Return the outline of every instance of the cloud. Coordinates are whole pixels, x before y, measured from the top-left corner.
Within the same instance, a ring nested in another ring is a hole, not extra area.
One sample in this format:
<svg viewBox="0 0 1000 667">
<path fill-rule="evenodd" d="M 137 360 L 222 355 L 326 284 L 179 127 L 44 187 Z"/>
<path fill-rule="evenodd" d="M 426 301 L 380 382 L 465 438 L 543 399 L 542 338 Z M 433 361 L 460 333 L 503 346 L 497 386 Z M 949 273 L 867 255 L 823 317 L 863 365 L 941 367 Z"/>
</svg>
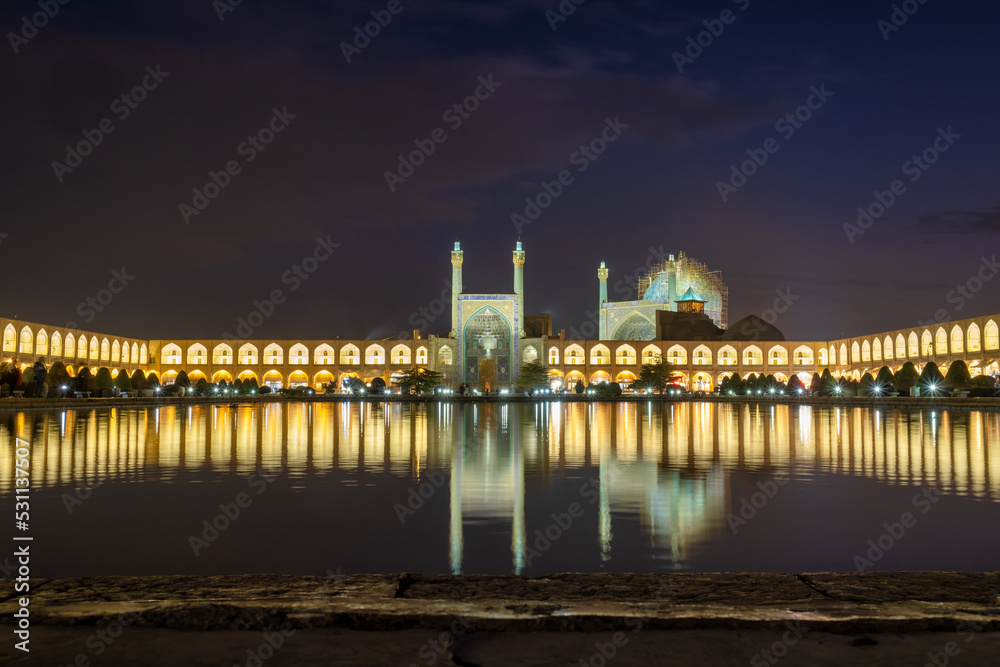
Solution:
<svg viewBox="0 0 1000 667">
<path fill-rule="evenodd" d="M 550 8 L 549 3 L 544 0 L 489 0 L 485 2 L 469 2 L 465 0 L 437 0 L 424 6 L 423 15 L 466 20 L 472 22 L 493 24 L 508 21 L 518 14 L 530 11 L 541 13 Z"/>
<path fill-rule="evenodd" d="M 624 59 L 622 54 L 602 53 L 587 56 L 573 49 L 561 49 L 555 63 L 524 52 L 502 57 L 460 55 L 321 69 L 274 61 L 266 50 L 255 56 L 229 54 L 208 46 L 179 45 L 167 39 L 128 43 L 111 51 L 97 38 L 79 37 L 49 46 L 46 60 L 27 62 L 17 78 L 20 85 L 15 121 L 0 128 L 0 138 L 26 168 L 0 188 L 24 204 L 29 190 L 31 211 L 67 227 L 114 234 L 138 224 L 178 225 L 176 234 L 164 234 L 165 246 L 183 247 L 188 236 L 177 208 L 229 160 L 238 159 L 237 145 L 268 122 L 273 107 L 286 107 L 298 118 L 191 223 L 242 239 L 241 229 L 255 227 L 253 242 L 264 246 L 291 235 L 307 240 L 331 225 L 353 224 L 386 227 L 479 222 L 477 208 L 499 197 L 517 197 L 516 182 L 537 180 L 568 167 L 569 153 L 601 131 L 605 119 L 618 117 L 630 126 L 615 151 L 654 146 L 662 153 L 684 151 L 702 142 L 732 136 L 772 119 L 779 100 L 723 95 L 712 86 L 677 77 L 605 70 Z M 109 103 L 138 80 L 145 65 L 160 63 L 170 77 L 101 144 L 81 167 L 58 184 L 49 165 L 109 112 Z M 408 180 L 391 193 L 383 175 L 440 126 L 449 136 Z M 454 130 L 443 119 L 443 112 L 469 97 L 489 74 L 502 85 Z M 66 76 L 79 70 L 74 63 L 84 63 L 95 73 L 89 90 L 63 86 Z"/>
<path fill-rule="evenodd" d="M 918 230 L 926 234 L 951 235 L 991 234 L 1000 232 L 1000 206 L 995 206 L 978 211 L 964 210 L 951 210 L 923 215 L 918 218 Z"/>
</svg>

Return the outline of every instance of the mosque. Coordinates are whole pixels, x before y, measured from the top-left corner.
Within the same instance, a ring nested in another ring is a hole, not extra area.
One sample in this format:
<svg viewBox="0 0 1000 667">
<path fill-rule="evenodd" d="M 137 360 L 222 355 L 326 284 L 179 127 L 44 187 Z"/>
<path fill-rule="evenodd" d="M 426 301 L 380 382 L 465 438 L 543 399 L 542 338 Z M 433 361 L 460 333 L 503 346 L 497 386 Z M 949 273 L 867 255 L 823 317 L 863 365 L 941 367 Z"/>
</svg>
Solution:
<svg viewBox="0 0 1000 667">
<path fill-rule="evenodd" d="M 155 371 L 163 384 L 171 384 L 182 369 L 193 382 L 203 378 L 210 382 L 253 379 L 272 388 L 310 386 L 322 392 L 327 385 L 340 387 L 346 378 L 391 380 L 406 369 L 427 368 L 440 372 L 448 385 L 493 390 L 516 387 L 518 370 L 525 362 L 540 361 L 548 367 L 552 386 L 572 389 L 579 383 L 616 382 L 627 392 L 643 365 L 661 359 L 673 365 L 680 383 L 692 390 L 710 391 L 727 376 L 764 373 L 785 382 L 794 374 L 805 380 L 824 369 L 856 379 L 885 365 L 894 371 L 910 360 L 919 368 L 933 360 L 945 373 L 949 364 L 961 358 L 974 374 L 1000 375 L 1000 313 L 833 340 L 787 340 L 781 331 L 761 317 L 751 315 L 728 325 L 728 290 L 719 272 L 682 253 L 669 256 L 638 279 L 638 300 L 612 302 L 607 299 L 607 282 L 612 269 L 601 262 L 598 268 L 598 340 L 568 339 L 564 330 L 553 334 L 551 314 L 526 314 L 524 279 L 525 251 L 519 240 L 513 249 L 513 290 L 509 293 L 465 294 L 462 285 L 463 251 L 458 240 L 451 251 L 452 283 L 450 331 L 424 338 L 416 330 L 410 340 L 225 340 L 221 339 L 147 340 L 0 317 L 3 357 L 26 367 L 38 357 L 63 362 L 72 376 L 83 366 L 107 366 L 112 372 Z"/>
<path fill-rule="evenodd" d="M 607 297 L 609 270 L 603 261 L 598 269 L 599 291 L 599 341 L 738 340 L 738 329 L 730 334 L 726 330 L 728 314 L 728 290 L 719 271 L 710 270 L 702 263 L 679 253 L 669 255 L 666 261 L 651 268 L 638 282 L 639 300 L 610 302 Z M 550 365 L 559 354 L 547 345 L 553 337 L 550 314 L 528 315 L 524 309 L 524 276 L 525 252 L 520 240 L 513 251 L 513 292 L 508 294 L 469 294 L 463 292 L 462 271 L 464 254 L 457 240 L 451 253 L 452 277 L 452 327 L 447 340 L 455 343 L 457 372 L 452 373 L 456 382 L 487 388 L 504 387 L 515 381 L 519 363 L 543 359 L 548 350 Z M 432 368 L 443 373 L 450 371 L 451 351 L 448 343 L 432 337 L 438 344 Z M 771 325 L 760 320 L 745 338 L 760 339 L 762 335 L 772 340 L 784 340 L 784 336 Z M 565 339 L 564 332 L 556 338 Z"/>
<path fill-rule="evenodd" d="M 607 280 L 610 272 L 602 261 L 598 271 L 600 290 L 600 339 L 605 340 L 620 340 L 643 341 L 656 339 L 659 313 L 670 312 L 705 313 L 718 328 L 727 328 L 728 308 L 728 290 L 721 277 L 721 272 L 708 270 L 704 264 L 679 253 L 676 258 L 670 253 L 666 262 L 653 268 L 638 281 L 639 300 L 613 303 L 607 301 Z"/>
</svg>

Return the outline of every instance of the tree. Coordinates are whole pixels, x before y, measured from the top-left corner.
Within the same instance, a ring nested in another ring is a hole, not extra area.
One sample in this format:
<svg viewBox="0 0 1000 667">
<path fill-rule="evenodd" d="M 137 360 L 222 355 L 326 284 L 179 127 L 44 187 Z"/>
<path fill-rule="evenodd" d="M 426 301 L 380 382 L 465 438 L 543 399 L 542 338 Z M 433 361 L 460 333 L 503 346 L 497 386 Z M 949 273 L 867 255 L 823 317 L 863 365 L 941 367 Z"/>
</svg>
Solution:
<svg viewBox="0 0 1000 667">
<path fill-rule="evenodd" d="M 792 375 L 787 384 L 787 388 L 789 393 L 793 395 L 798 395 L 805 392 L 805 388 L 800 378 L 796 375 Z"/>
<path fill-rule="evenodd" d="M 919 378 L 919 384 L 922 389 L 933 395 L 940 391 L 944 382 L 944 378 L 934 361 L 929 361 L 923 368 Z"/>
<path fill-rule="evenodd" d="M 48 370 L 46 381 L 52 389 L 59 390 L 64 386 L 69 386 L 71 383 L 71 379 L 62 361 L 55 361 Z"/>
<path fill-rule="evenodd" d="M 910 388 L 917 385 L 920 377 L 915 368 L 913 362 L 908 361 L 894 374 L 894 386 L 896 390 L 902 394 L 909 394 Z"/>
<path fill-rule="evenodd" d="M 397 386 L 417 394 L 432 391 L 443 382 L 443 374 L 426 368 L 413 368 L 402 372 L 392 378 L 392 383 Z"/>
<path fill-rule="evenodd" d="M 817 396 L 822 389 L 822 379 L 819 373 L 814 372 L 813 376 L 811 380 L 809 388 L 812 393 Z"/>
<path fill-rule="evenodd" d="M 979 375 L 972 378 L 969 383 L 971 387 L 981 389 L 992 389 L 996 387 L 997 383 L 994 377 L 987 375 Z"/>
<path fill-rule="evenodd" d="M 674 376 L 674 368 L 673 364 L 658 359 L 650 363 L 643 364 L 635 384 L 640 390 L 651 389 L 662 394 L 672 383 Z"/>
<path fill-rule="evenodd" d="M 743 395 L 746 390 L 746 385 L 742 378 L 737 374 L 733 374 L 729 379 L 729 390 L 735 395 Z"/>
<path fill-rule="evenodd" d="M 94 388 L 94 379 L 93 375 L 88 367 L 84 366 L 77 373 L 76 379 L 77 391 L 92 391 Z"/>
<path fill-rule="evenodd" d="M 619 384 L 614 382 L 602 382 L 598 390 L 598 394 L 601 396 L 609 396 L 616 397 L 622 395 L 622 390 Z"/>
<path fill-rule="evenodd" d="M 191 385 L 187 372 L 183 370 L 178 373 L 176 377 L 174 384 L 180 387 L 187 388 L 191 386 Z"/>
<path fill-rule="evenodd" d="M 146 382 L 146 377 L 144 373 L 141 369 L 137 369 L 131 374 L 130 381 L 133 389 L 143 389 Z"/>
<path fill-rule="evenodd" d="M 94 383 L 96 388 L 103 390 L 106 389 L 110 390 L 113 386 L 113 380 L 109 369 L 105 367 L 100 367 L 96 373 Z"/>
<path fill-rule="evenodd" d="M 244 389 L 248 389 L 251 394 L 257 393 L 259 386 L 257 381 L 255 377 L 251 377 L 246 381 L 244 383 Z"/>
<path fill-rule="evenodd" d="M 244 388 L 242 379 L 237 378 L 233 385 L 233 392 L 237 395 L 244 393 Z"/>
<path fill-rule="evenodd" d="M 345 391 L 349 393 L 354 393 L 359 390 L 363 391 L 365 387 L 363 380 L 354 376 L 349 376 L 343 379 L 342 385 Z"/>
<path fill-rule="evenodd" d="M 960 359 L 952 363 L 949 367 L 947 373 L 944 378 L 944 386 L 950 389 L 954 389 L 965 386 L 971 383 L 972 378 L 970 372 L 966 363 Z"/>
<path fill-rule="evenodd" d="M 118 388 L 121 391 L 128 391 L 134 389 L 127 373 L 121 370 L 114 378 L 114 386 Z"/>
<path fill-rule="evenodd" d="M 146 377 L 146 384 L 151 388 L 155 388 L 161 385 L 158 377 L 155 372 L 150 372 Z"/>
<path fill-rule="evenodd" d="M 837 392 L 834 390 L 840 386 L 833 377 L 829 369 L 830 368 L 825 368 L 822 373 L 820 379 L 820 392 L 824 395 L 831 395 Z"/>
<path fill-rule="evenodd" d="M 578 381 L 575 385 L 574 391 L 578 395 L 584 394 L 585 389 L 585 385 L 583 381 Z"/>
<path fill-rule="evenodd" d="M 386 383 L 384 379 L 380 377 L 376 377 L 371 381 L 370 386 L 373 393 L 381 394 L 386 387 Z"/>
<path fill-rule="evenodd" d="M 518 385 L 531 389 L 540 388 L 547 388 L 549 384 L 548 367 L 543 363 L 539 361 L 530 361 L 523 364 L 519 369 L 517 381 Z"/>
<path fill-rule="evenodd" d="M 887 366 L 883 366 L 879 370 L 874 382 L 874 386 L 882 394 L 893 391 L 894 385 L 892 371 Z"/>
<path fill-rule="evenodd" d="M 865 372 L 860 381 L 859 390 L 860 394 L 864 396 L 875 396 L 882 392 L 875 392 L 875 381 L 870 372 Z"/>
</svg>

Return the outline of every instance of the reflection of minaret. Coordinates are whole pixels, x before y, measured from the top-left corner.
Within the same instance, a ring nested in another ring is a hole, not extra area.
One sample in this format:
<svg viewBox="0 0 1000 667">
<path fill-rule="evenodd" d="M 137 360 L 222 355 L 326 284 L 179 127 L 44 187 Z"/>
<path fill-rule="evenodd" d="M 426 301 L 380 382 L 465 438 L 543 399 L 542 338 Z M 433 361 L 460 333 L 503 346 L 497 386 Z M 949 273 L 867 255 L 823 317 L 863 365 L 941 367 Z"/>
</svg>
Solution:
<svg viewBox="0 0 1000 667">
<path fill-rule="evenodd" d="M 609 273 L 604 261 L 602 261 L 598 270 L 599 286 L 599 307 L 598 311 L 599 317 L 599 338 L 602 340 L 607 340 L 606 322 L 603 313 L 602 305 L 607 303 L 607 281 Z"/>
<path fill-rule="evenodd" d="M 519 428 L 515 427 L 511 435 L 511 455 L 513 460 L 511 484 L 514 491 L 514 501 L 512 531 L 512 550 L 514 573 L 519 576 L 523 570 L 526 552 L 525 502 L 524 473 L 524 458 L 520 448 Z M 506 422 L 508 406 L 504 405 L 502 409 Z"/>
<path fill-rule="evenodd" d="M 522 339 L 525 335 L 523 324 L 524 320 L 524 299 L 523 276 L 523 268 L 525 261 L 525 254 L 522 248 L 522 244 L 519 239 L 516 244 L 516 248 L 513 252 L 514 276 L 514 292 L 517 297 L 517 303 L 518 311 L 517 315 L 518 325 L 518 337 Z"/>
<path fill-rule="evenodd" d="M 510 522 L 513 569 L 519 574 L 523 568 L 526 555 L 524 460 L 518 435 L 510 436 L 506 406 L 501 406 L 495 429 L 492 423 L 493 411 L 488 407 L 482 409 L 484 413 L 481 417 L 477 406 L 467 410 L 462 407 L 457 408 L 458 416 L 455 420 L 457 437 L 452 444 L 450 498 L 450 565 L 452 574 L 461 574 L 463 567 L 464 525 L 467 520 L 470 524 L 498 521 Z M 505 442 L 510 446 L 506 449 L 501 445 Z"/>
<path fill-rule="evenodd" d="M 613 536 L 611 530 L 611 508 L 610 471 L 611 457 L 608 448 L 602 448 L 600 453 L 599 482 L 599 509 L 598 530 L 602 561 L 610 560 L 611 541 Z"/>
<path fill-rule="evenodd" d="M 458 297 L 462 292 L 462 278 L 463 252 L 460 248 L 460 243 L 456 240 L 453 251 L 451 253 L 451 261 L 453 269 L 451 290 L 452 296 L 452 319 L 451 334 L 452 338 L 457 338 L 459 325 L 458 318 Z"/>
<path fill-rule="evenodd" d="M 463 481 L 462 477 L 464 466 L 464 445 L 466 434 L 466 423 L 463 415 L 457 422 L 460 436 L 452 441 L 453 449 L 451 460 L 450 499 L 450 532 L 449 549 L 451 574 L 460 574 L 462 570 L 463 536 L 462 495 L 461 491 Z"/>
</svg>

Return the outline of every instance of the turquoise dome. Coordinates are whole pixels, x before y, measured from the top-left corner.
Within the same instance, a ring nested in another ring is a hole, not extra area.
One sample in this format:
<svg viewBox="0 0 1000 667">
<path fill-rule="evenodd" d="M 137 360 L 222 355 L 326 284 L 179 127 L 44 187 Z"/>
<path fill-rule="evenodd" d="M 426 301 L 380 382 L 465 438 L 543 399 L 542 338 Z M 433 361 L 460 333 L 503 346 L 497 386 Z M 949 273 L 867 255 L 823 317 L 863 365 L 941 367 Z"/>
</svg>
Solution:
<svg viewBox="0 0 1000 667">
<path fill-rule="evenodd" d="M 645 291 L 641 300 L 665 299 L 669 299 L 669 273 L 663 272 L 657 276 Z"/>
</svg>

